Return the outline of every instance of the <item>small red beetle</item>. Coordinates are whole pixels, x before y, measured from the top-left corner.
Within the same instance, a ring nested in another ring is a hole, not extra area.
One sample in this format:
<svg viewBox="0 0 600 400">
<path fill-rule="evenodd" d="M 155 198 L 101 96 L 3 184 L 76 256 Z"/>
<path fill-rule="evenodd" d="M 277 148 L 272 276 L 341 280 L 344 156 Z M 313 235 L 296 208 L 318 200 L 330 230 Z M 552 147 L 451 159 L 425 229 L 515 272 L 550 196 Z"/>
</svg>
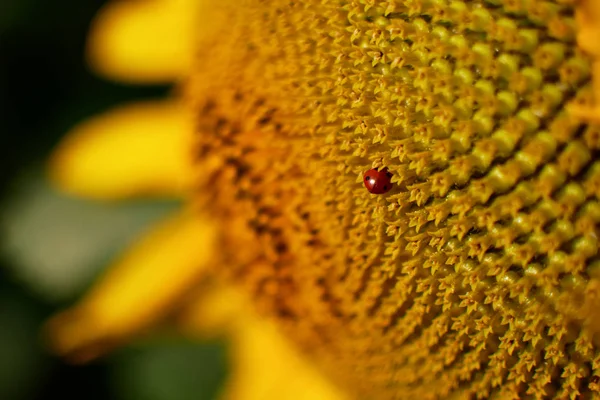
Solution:
<svg viewBox="0 0 600 400">
<path fill-rule="evenodd" d="M 376 168 L 368 170 L 363 177 L 364 184 L 368 191 L 373 194 L 382 194 L 387 192 L 394 186 L 391 182 L 392 173 L 389 172 L 387 168 L 384 168 L 380 171 Z"/>
</svg>

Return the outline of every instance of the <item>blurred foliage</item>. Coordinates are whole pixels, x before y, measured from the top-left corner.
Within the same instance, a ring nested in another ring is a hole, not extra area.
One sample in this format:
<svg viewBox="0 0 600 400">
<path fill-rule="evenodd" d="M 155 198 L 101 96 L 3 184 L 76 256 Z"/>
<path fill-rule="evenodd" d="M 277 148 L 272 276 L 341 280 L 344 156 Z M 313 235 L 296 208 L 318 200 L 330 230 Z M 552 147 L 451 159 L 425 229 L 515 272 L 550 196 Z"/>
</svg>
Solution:
<svg viewBox="0 0 600 400">
<path fill-rule="evenodd" d="M 41 159 L 57 141 L 73 124 L 115 104 L 145 97 L 159 97 L 164 95 L 169 88 L 163 87 L 134 87 L 111 83 L 89 73 L 84 63 L 84 49 L 87 31 L 92 18 L 104 1 L 98 0 L 57 0 L 50 2 L 39 0 L 2 0 L 0 23 L 0 89 L 1 147 L 4 151 L 0 166 L 0 177 L 3 188 L 19 167 L 28 162 Z"/>
<path fill-rule="evenodd" d="M 19 292 L 2 285 L 0 289 L 0 353 L 3 361 L 0 362 L 0 399 L 25 399 L 34 397 L 38 389 L 36 383 L 41 383 L 40 379 L 49 371 L 49 362 L 39 350 L 38 346 L 33 345 L 38 340 L 37 333 L 40 318 L 44 316 L 42 311 L 36 303 Z"/>
<path fill-rule="evenodd" d="M 11 260 L 13 276 L 40 298 L 47 301 L 71 303 L 82 295 L 107 265 L 147 230 L 152 224 L 180 206 L 179 201 L 134 201 L 114 203 L 83 201 L 53 190 L 43 176 L 42 171 L 35 170 L 22 172 L 12 185 L 11 193 L 0 213 L 3 217 L 0 231 L 4 239 L 1 247 L 6 256 Z"/>
<path fill-rule="evenodd" d="M 226 361 L 222 350 L 217 343 L 213 344 L 207 343 L 203 345 L 178 338 L 167 338 L 131 346 L 115 355 L 115 366 L 112 371 L 112 381 L 117 400 L 186 400 L 213 399 L 217 397 L 221 386 Z"/>
<path fill-rule="evenodd" d="M 68 199 L 50 190 L 38 172 L 53 146 L 71 126 L 112 106 L 130 101 L 166 96 L 169 87 L 133 87 L 108 82 L 91 74 L 84 64 L 85 37 L 92 18 L 104 1 L 98 0 L 57 0 L 50 2 L 42 0 L 2 0 L 0 12 L 0 150 L 1 225 L 3 249 L 0 271 L 0 400 L 59 399 L 179 400 L 215 398 L 225 374 L 224 348 L 221 343 L 195 343 L 169 337 L 138 344 L 85 366 L 71 366 L 46 352 L 40 334 L 41 324 L 65 302 L 80 292 L 110 259 L 149 224 L 173 208 L 173 203 L 132 203 L 111 207 Z M 47 275 L 52 265 L 72 268 L 70 273 L 80 279 L 66 291 L 51 293 L 52 288 L 60 288 L 60 276 Z M 60 239 L 70 243 L 74 236 L 81 236 L 78 248 L 60 249 Z M 35 274 L 36 269 L 22 270 L 33 265 L 45 273 Z M 89 270 L 73 272 L 77 267 Z M 6 252 L 7 244 L 14 247 Z"/>
</svg>

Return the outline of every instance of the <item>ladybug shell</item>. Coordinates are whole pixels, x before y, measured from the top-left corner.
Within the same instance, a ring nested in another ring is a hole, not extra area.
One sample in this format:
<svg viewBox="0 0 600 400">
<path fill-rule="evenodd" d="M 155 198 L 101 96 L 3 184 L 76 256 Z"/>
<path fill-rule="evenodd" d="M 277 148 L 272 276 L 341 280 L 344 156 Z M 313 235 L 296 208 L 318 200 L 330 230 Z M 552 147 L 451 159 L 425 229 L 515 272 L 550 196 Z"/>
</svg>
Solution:
<svg viewBox="0 0 600 400">
<path fill-rule="evenodd" d="M 365 186 L 370 193 L 375 194 L 382 194 L 388 192 L 393 186 L 391 179 L 392 175 L 386 167 L 381 170 L 375 169 L 371 169 L 366 172 L 363 177 L 363 181 Z"/>
</svg>

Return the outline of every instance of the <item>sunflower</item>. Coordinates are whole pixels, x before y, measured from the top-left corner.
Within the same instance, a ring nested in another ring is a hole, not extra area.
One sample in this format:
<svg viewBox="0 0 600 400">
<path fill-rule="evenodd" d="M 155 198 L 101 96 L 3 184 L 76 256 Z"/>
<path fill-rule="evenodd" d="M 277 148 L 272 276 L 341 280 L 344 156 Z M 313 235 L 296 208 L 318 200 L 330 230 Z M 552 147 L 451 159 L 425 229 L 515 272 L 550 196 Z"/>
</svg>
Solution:
<svg viewBox="0 0 600 400">
<path fill-rule="evenodd" d="M 187 208 L 141 241 L 79 304 L 50 322 L 50 329 L 57 351 L 85 361 L 168 317 L 184 329 L 201 330 L 227 307 L 229 332 L 246 332 L 253 323 L 269 326 L 259 332 L 284 333 L 309 361 L 333 381 L 360 396 L 380 398 L 573 398 L 598 396 L 600 385 L 597 309 L 600 304 L 598 243 L 600 183 L 600 5 L 599 1 L 485 0 L 230 1 L 201 4 L 188 0 L 110 4 L 91 35 L 91 58 L 101 71 L 133 81 L 178 80 L 176 100 L 120 109 L 76 129 L 57 151 L 51 167 L 57 182 L 73 193 L 108 199 L 139 195 L 178 194 L 187 198 Z M 384 194 L 370 194 L 362 184 L 366 170 L 388 168 L 393 188 Z M 280 399 L 287 384 L 303 374 L 278 375 Z M 320 380 L 331 397 L 340 395 Z M 262 362 L 249 358 L 246 365 L 257 366 Z M 315 379 L 318 375 L 307 367 L 305 373 Z"/>
</svg>

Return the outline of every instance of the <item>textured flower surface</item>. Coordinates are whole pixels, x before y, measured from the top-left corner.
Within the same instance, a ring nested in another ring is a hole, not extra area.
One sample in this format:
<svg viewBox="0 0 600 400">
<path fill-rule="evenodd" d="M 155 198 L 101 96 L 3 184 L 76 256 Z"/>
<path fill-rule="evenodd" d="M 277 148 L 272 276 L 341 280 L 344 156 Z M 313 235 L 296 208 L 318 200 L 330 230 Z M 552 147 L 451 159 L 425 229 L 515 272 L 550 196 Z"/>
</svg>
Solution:
<svg viewBox="0 0 600 400">
<path fill-rule="evenodd" d="M 48 344 L 57 352 L 75 362 L 85 362 L 105 353 L 133 336 L 139 337 L 162 317 L 174 315 L 168 310 L 179 310 L 172 320 L 184 335 L 202 338 L 226 335 L 230 349 L 230 378 L 220 398 L 235 400 L 274 398 L 292 400 L 308 399 L 341 400 L 346 397 L 307 362 L 270 323 L 257 317 L 239 292 L 207 276 L 215 245 L 215 225 L 206 217 L 187 209 L 158 225 L 121 256 L 79 304 L 49 321 L 47 328 Z M 193 182 L 193 126 L 188 109 L 176 100 L 141 102 L 114 108 L 75 127 L 57 148 L 50 162 L 49 173 L 53 181 L 65 192 L 75 196 L 108 202 L 151 197 L 187 199 Z M 195 0 L 162 0 L 158 1 L 117 2 L 107 4 L 94 21 L 88 41 L 88 57 L 94 70 L 110 79 L 135 84 L 176 82 L 188 75 L 193 51 L 194 37 L 191 33 L 197 12 L 203 5 Z M 208 30 L 212 21 L 206 21 L 201 27 Z M 70 241 L 60 246 L 74 245 Z"/>
<path fill-rule="evenodd" d="M 597 238 L 600 219 L 599 103 L 600 97 L 600 3 L 596 1 L 451 1 L 447 0 L 383 1 L 267 1 L 219 2 L 202 8 L 199 18 L 212 24 L 194 39 L 195 61 L 183 68 L 187 78 L 180 88 L 190 129 L 178 129 L 184 139 L 160 141 L 145 157 L 173 161 L 170 171 L 182 181 L 164 178 L 165 187 L 185 187 L 191 210 L 167 228 L 169 241 L 160 233 L 138 252 L 150 263 L 178 266 L 152 276 L 161 291 L 131 294 L 122 282 L 136 282 L 135 276 L 120 276 L 127 268 L 118 268 L 78 308 L 56 320 L 58 347 L 67 352 L 84 350 L 93 356 L 97 345 L 126 337 L 145 326 L 210 269 L 220 279 L 231 282 L 335 380 L 369 398 L 442 398 L 447 396 L 489 398 L 573 398 L 597 396 L 600 391 L 600 354 L 597 334 L 600 280 Z M 394 188 L 384 195 L 372 195 L 361 185 L 364 171 L 383 166 L 393 173 Z M 78 188 L 84 177 L 70 174 L 81 170 L 62 160 L 63 180 Z M 142 306 L 135 318 L 114 312 L 115 304 L 128 311 L 142 298 Z M 164 188 L 152 174 L 147 174 L 144 189 Z M 194 321 L 194 307 L 184 312 L 183 321 Z M 101 329 L 89 329 L 93 322 L 111 322 Z M 123 297 L 106 301 L 107 293 L 123 293 Z M 133 150 L 128 162 L 139 165 Z M 109 182 L 117 171 L 101 175 Z M 179 154 L 191 163 L 181 167 Z"/>
</svg>

